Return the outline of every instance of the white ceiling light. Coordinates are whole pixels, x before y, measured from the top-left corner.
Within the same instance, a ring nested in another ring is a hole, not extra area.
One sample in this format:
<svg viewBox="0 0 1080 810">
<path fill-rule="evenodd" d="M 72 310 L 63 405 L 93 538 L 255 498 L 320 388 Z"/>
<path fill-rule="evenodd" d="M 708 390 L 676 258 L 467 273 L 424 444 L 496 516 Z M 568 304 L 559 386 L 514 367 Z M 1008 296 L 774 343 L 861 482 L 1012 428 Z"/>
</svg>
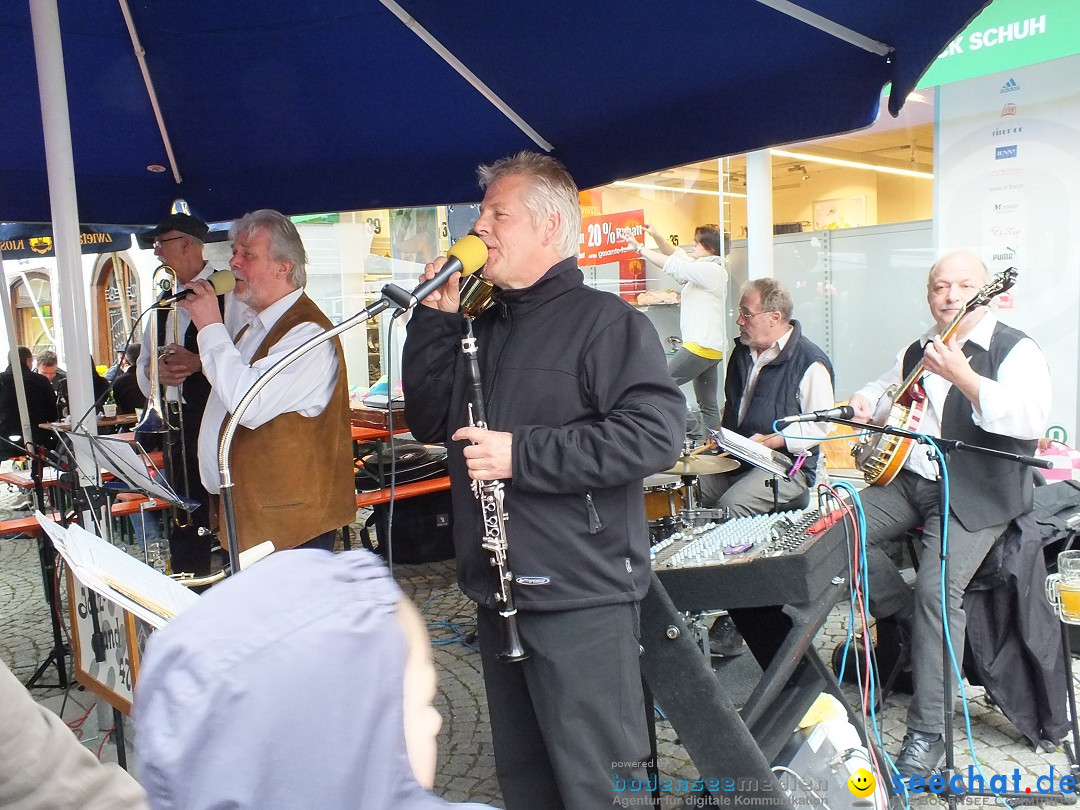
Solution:
<svg viewBox="0 0 1080 810">
<path fill-rule="evenodd" d="M 891 174 L 926 179 L 933 179 L 933 173 L 929 172 L 878 165 L 838 158 L 821 156 L 808 153 L 788 151 L 787 150 L 769 150 L 772 155 L 789 158 L 801 161 L 812 162 L 844 167 L 862 169 Z"/>
<path fill-rule="evenodd" d="M 612 187 L 629 187 L 641 189 L 664 191 L 676 193 L 697 194 L 702 195 L 724 197 L 745 198 L 748 196 L 744 193 L 732 192 L 723 192 L 682 187 L 663 186 L 659 185 L 627 181 L 616 181 L 610 184 Z"/>
</svg>

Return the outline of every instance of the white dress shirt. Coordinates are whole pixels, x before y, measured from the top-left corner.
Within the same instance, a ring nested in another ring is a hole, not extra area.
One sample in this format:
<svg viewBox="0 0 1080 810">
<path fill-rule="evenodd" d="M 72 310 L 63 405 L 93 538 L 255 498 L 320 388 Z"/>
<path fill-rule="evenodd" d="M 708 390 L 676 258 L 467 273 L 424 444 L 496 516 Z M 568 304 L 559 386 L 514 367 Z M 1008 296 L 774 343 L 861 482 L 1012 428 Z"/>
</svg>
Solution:
<svg viewBox="0 0 1080 810">
<path fill-rule="evenodd" d="M 1042 436 L 1048 422 L 1052 393 L 1051 379 L 1045 359 L 1037 344 L 1028 337 L 1017 343 L 1003 360 L 998 370 L 997 379 L 980 378 L 978 404 L 972 407 L 974 425 L 988 432 L 1020 439 L 1036 439 Z M 941 436 L 941 415 L 946 399 L 953 385 L 937 374 L 927 373 L 922 380 L 927 406 L 917 431 L 935 437 Z M 881 377 L 858 391 L 874 407 L 889 386 L 903 383 L 902 367 L 906 346 L 898 352 L 894 365 Z M 937 478 L 937 467 L 930 448 L 915 446 L 905 462 L 905 468 L 931 480 Z M 970 341 L 987 350 L 998 320 L 992 312 L 987 312 L 958 346 Z M 920 336 L 920 342 L 924 347 L 939 331 L 935 328 Z"/>
<path fill-rule="evenodd" d="M 220 490 L 220 472 L 218 462 L 218 446 L 221 429 L 227 415 L 233 412 L 246 393 L 265 372 L 286 354 L 324 331 L 323 327 L 311 322 L 299 324 L 272 346 L 266 357 L 253 364 L 249 361 L 280 317 L 304 294 L 299 288 L 258 313 L 247 306 L 247 328 L 238 330 L 239 338 L 235 346 L 230 332 L 223 323 L 209 324 L 199 332 L 198 339 L 203 370 L 212 387 L 200 429 L 199 442 L 200 477 L 208 492 L 215 494 Z M 320 414 L 330 400 L 339 370 L 332 341 L 327 341 L 299 358 L 276 376 L 250 404 L 240 421 L 241 426 L 254 429 L 283 414 L 294 411 L 308 417 Z"/>
<path fill-rule="evenodd" d="M 151 328 L 155 328 L 156 318 L 149 314 L 142 338 L 142 350 L 137 362 L 136 376 L 140 389 L 144 395 L 150 396 L 149 367 L 151 356 Z M 179 306 L 174 306 L 166 317 L 165 339 L 158 349 L 174 342 L 183 344 L 185 334 L 191 322 L 190 315 Z M 231 335 L 235 335 L 244 322 L 248 308 L 235 298 L 231 292 L 225 295 L 225 323 Z M 201 271 L 193 280 L 207 280 L 216 270 L 209 263 L 205 263 Z M 169 401 L 179 401 L 180 387 L 168 387 L 165 392 Z M 189 285 L 179 284 L 174 292 L 187 289 Z M 173 330 L 174 318 L 177 324 L 177 331 Z"/>
<path fill-rule="evenodd" d="M 820 362 L 814 362 L 807 369 L 800 380 L 798 395 L 800 412 L 807 412 L 832 408 L 835 402 L 834 387 L 827 368 Z M 787 425 L 783 430 L 787 451 L 793 455 L 813 449 L 832 429 L 828 422 L 803 422 Z M 751 355 L 754 360 L 739 406 L 739 423 L 743 420 L 762 368 L 777 357 L 791 338 L 793 331 L 792 326 L 771 346 L 759 352 L 751 347 Z"/>
</svg>

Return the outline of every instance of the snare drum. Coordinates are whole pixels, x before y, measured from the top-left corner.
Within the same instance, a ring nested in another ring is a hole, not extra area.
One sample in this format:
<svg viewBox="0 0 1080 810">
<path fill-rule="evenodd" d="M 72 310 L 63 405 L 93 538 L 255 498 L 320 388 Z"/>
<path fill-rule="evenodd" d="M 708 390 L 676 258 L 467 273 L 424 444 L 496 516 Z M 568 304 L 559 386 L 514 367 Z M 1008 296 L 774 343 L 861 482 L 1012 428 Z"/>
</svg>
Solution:
<svg viewBox="0 0 1080 810">
<path fill-rule="evenodd" d="M 644 482 L 646 518 L 649 522 L 667 517 L 676 517 L 684 505 L 683 483 L 677 475 L 657 474 L 647 477 Z"/>
<path fill-rule="evenodd" d="M 685 504 L 683 484 L 679 476 L 666 474 L 656 474 L 645 479 L 644 485 L 645 509 L 652 543 L 655 543 L 671 535 L 677 528 L 679 514 Z"/>
</svg>

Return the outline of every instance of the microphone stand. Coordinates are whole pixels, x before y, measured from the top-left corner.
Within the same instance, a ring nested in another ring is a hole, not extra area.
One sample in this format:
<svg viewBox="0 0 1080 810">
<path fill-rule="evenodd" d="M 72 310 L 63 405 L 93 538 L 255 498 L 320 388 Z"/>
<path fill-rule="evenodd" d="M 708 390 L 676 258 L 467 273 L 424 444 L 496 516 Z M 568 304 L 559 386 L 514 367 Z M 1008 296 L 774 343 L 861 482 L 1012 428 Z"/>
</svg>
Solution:
<svg viewBox="0 0 1080 810">
<path fill-rule="evenodd" d="M 948 555 L 945 549 L 948 516 L 944 456 L 953 451 L 972 452 L 1033 467 L 1049 468 L 1053 465 L 1046 460 L 969 444 L 962 441 L 929 436 L 897 427 L 873 425 L 844 418 L 822 415 L 819 420 L 845 425 L 861 431 L 890 435 L 912 440 L 925 446 L 936 445 L 943 452 L 930 454 L 938 469 L 939 509 L 939 536 L 942 544 L 938 552 L 946 588 L 942 608 L 942 670 L 944 689 L 944 736 L 946 760 L 943 773 L 944 789 L 938 796 L 947 799 L 949 810 L 955 810 L 959 797 L 988 794 L 970 794 L 951 790 L 952 778 L 956 774 L 954 744 L 954 717 L 955 691 L 953 684 L 952 656 L 945 625 L 948 620 L 948 593 L 951 582 Z M 1067 796 L 1060 791 L 1037 794 L 1040 802 L 1067 804 L 1075 801 L 1075 796 Z M 1025 792 L 1000 791 L 989 795 L 1029 803 L 1033 794 Z"/>
<path fill-rule="evenodd" d="M 309 351 L 353 327 L 378 315 L 395 305 L 401 313 L 410 309 L 438 286 L 431 283 L 438 280 L 440 285 L 444 281 L 437 276 L 410 292 L 393 284 L 387 284 L 382 289 L 380 298 L 354 315 L 304 343 L 287 354 L 259 377 L 243 397 L 224 425 L 219 445 L 218 462 L 221 481 L 219 493 L 222 501 L 222 509 L 232 573 L 239 573 L 239 549 L 233 493 L 234 484 L 231 474 L 229 460 L 232 442 L 240 421 L 250 404 L 278 373 Z M 338 374 L 345 373 L 345 368 L 340 368 Z"/>
</svg>

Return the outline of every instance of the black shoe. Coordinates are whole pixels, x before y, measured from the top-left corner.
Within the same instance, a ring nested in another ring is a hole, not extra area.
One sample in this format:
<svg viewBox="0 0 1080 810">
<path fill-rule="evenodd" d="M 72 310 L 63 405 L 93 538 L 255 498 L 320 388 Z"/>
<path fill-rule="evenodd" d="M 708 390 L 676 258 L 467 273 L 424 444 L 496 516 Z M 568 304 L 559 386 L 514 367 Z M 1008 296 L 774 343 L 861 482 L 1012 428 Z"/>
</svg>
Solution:
<svg viewBox="0 0 1080 810">
<path fill-rule="evenodd" d="M 745 653 L 748 649 L 744 639 L 737 629 L 729 615 L 725 614 L 716 618 L 708 633 L 711 655 L 718 657 L 734 657 Z"/>
<path fill-rule="evenodd" d="M 914 775 L 928 777 L 934 772 L 939 770 L 945 761 L 945 745 L 941 734 L 934 734 L 908 729 L 903 739 L 901 750 L 895 762 L 897 770 L 905 780 Z"/>
</svg>

